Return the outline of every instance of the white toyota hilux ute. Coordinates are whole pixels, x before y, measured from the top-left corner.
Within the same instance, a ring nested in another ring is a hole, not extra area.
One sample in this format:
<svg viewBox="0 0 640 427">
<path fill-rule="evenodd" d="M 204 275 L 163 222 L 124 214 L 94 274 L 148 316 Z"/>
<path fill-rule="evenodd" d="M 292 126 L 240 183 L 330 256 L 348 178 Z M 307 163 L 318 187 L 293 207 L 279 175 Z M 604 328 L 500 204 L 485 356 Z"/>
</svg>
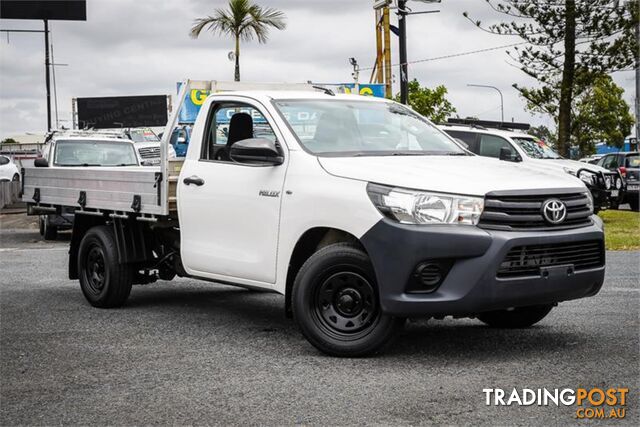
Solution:
<svg viewBox="0 0 640 427">
<path fill-rule="evenodd" d="M 55 182 L 65 186 L 65 191 L 46 185 L 54 176 L 38 175 L 44 168 L 25 171 L 24 199 L 33 213 L 52 206 L 74 206 L 76 215 L 69 256 L 69 278 L 78 279 L 86 299 L 97 308 L 123 306 L 134 284 L 182 276 L 283 293 L 286 312 L 293 316 L 307 340 L 326 354 L 357 357 L 378 351 L 395 336 L 407 317 L 441 317 L 449 315 L 475 317 L 494 327 L 527 327 L 543 319 L 558 302 L 595 295 L 603 284 L 605 264 L 602 223 L 593 213 L 592 199 L 581 181 L 567 174 L 546 174 L 510 163 L 474 156 L 424 118 L 392 101 L 326 92 L 251 92 L 218 93 L 207 97 L 197 118 L 185 161 L 163 161 L 160 173 L 141 167 L 137 174 L 81 175 L 75 169 L 55 176 Z M 176 126 L 174 115 L 166 129 Z M 180 100 L 190 87 L 186 82 Z"/>
</svg>

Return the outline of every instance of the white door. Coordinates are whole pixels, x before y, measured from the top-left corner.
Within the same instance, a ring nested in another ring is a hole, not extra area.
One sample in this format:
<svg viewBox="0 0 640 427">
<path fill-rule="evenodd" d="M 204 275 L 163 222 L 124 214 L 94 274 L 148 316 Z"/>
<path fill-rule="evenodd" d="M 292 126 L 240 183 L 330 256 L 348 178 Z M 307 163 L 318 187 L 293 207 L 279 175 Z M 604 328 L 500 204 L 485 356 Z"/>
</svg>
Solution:
<svg viewBox="0 0 640 427">
<path fill-rule="evenodd" d="M 276 260 L 281 201 L 288 157 L 283 143 L 285 162 L 277 166 L 253 166 L 234 163 L 221 154 L 233 142 L 252 137 L 276 140 L 276 134 L 267 119 L 268 115 L 257 106 L 244 102 L 225 101 L 212 105 L 203 136 L 201 154 L 197 156 L 189 155 L 183 165 L 179 180 L 179 214 L 181 233 L 181 251 L 183 264 L 190 274 L 222 279 L 240 279 L 265 283 L 276 283 Z"/>
</svg>

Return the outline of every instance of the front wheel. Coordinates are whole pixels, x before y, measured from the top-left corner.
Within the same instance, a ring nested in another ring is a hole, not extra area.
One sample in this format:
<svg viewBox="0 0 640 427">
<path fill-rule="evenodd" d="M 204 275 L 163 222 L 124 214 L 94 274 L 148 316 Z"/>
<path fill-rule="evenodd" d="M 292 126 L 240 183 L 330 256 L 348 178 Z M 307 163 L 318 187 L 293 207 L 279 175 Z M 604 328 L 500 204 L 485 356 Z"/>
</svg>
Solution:
<svg viewBox="0 0 640 427">
<path fill-rule="evenodd" d="M 17 173 L 13 175 L 12 180 L 13 182 L 17 182 L 20 181 L 20 175 Z"/>
<path fill-rule="evenodd" d="M 113 230 L 107 226 L 97 226 L 87 231 L 80 244 L 78 258 L 78 267 L 80 286 L 85 297 L 92 306 L 103 308 L 110 308 L 122 306 L 130 294 L 133 278 L 133 270 L 130 265 L 118 263 L 117 247 Z"/>
<path fill-rule="evenodd" d="M 513 329 L 522 328 L 527 328 L 542 320 L 552 309 L 554 305 L 536 305 L 538 306 L 520 307 L 510 310 L 500 310 L 483 313 L 478 315 L 478 319 L 489 326 L 496 328 L 509 328 Z"/>
<path fill-rule="evenodd" d="M 374 272 L 368 257 L 361 249 L 347 243 L 338 243 L 324 247 L 310 257 L 303 265 L 295 278 L 292 297 L 293 315 L 303 334 L 308 341 L 322 352 L 332 356 L 351 357 L 365 356 L 377 352 L 394 337 L 404 323 L 404 319 L 398 318 L 382 313 L 379 301 L 377 285 Z"/>
<path fill-rule="evenodd" d="M 633 200 L 629 200 L 629 204 L 632 211 L 636 211 L 636 212 L 640 210 L 640 201 L 639 199 L 635 199 Z"/>
</svg>

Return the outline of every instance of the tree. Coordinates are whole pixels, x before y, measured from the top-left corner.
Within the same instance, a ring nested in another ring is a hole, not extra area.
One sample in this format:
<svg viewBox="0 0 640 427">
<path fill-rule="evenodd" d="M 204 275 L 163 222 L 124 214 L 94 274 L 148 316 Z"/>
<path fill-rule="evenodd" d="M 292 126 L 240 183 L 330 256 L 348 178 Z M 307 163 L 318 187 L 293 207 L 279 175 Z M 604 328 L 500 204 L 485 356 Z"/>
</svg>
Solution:
<svg viewBox="0 0 640 427">
<path fill-rule="evenodd" d="M 502 35 L 517 35 L 523 40 L 524 48 L 514 47 L 515 54 L 509 53 L 512 58 L 519 62 L 519 69 L 539 82 L 540 87 L 534 88 L 515 87 L 526 100 L 530 109 L 544 112 L 557 117 L 558 137 L 558 149 L 562 155 L 568 155 L 571 138 L 571 110 L 580 76 L 598 75 L 631 68 L 638 48 L 634 35 L 634 29 L 638 19 L 638 1 L 621 2 L 617 0 L 557 0 L 540 2 L 536 0 L 486 0 L 490 7 L 496 11 L 510 17 L 511 21 L 492 25 L 484 29 L 480 21 L 473 22 L 480 28 L 490 33 Z M 470 19 L 465 11 L 464 16 Z"/>
<path fill-rule="evenodd" d="M 419 81 L 415 79 L 408 84 L 409 98 L 409 104 L 415 111 L 436 123 L 444 122 L 446 118 L 457 111 L 455 107 L 446 99 L 447 90 L 445 86 L 440 85 L 432 89 L 425 87 L 421 87 Z M 395 101 L 400 101 L 400 94 L 396 94 Z"/>
<path fill-rule="evenodd" d="M 223 35 L 232 35 L 235 40 L 235 81 L 240 81 L 240 42 L 256 39 L 262 44 L 267 42 L 270 27 L 282 30 L 286 28 L 285 16 L 283 12 L 273 8 L 264 8 L 255 4 L 250 0 L 229 0 L 228 10 L 220 9 L 215 9 L 214 14 L 203 18 L 199 18 L 195 20 L 190 32 L 192 38 L 197 38 L 204 29 Z"/>
<path fill-rule="evenodd" d="M 629 134 L 634 121 L 630 108 L 623 98 L 624 90 L 615 83 L 609 75 L 602 75 L 595 78 L 592 84 L 578 95 L 572 113 L 573 118 L 571 133 L 582 156 L 595 153 L 595 143 L 599 141 L 618 148 L 623 146 L 625 137 Z"/>
<path fill-rule="evenodd" d="M 6 138 L 0 142 L 2 144 L 16 144 L 19 142 L 12 138 Z"/>
</svg>

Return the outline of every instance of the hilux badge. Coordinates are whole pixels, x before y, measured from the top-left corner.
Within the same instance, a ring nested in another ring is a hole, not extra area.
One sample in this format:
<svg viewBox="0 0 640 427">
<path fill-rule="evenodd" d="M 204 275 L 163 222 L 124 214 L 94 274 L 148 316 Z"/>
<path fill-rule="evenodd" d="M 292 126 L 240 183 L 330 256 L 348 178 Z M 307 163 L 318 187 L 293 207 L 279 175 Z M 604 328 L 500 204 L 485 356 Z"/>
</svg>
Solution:
<svg viewBox="0 0 640 427">
<path fill-rule="evenodd" d="M 564 221 L 566 217 L 567 213 L 567 209 L 565 204 L 561 201 L 557 199 L 549 199 L 544 202 L 542 208 L 542 213 L 546 221 L 552 224 L 558 224 Z"/>
</svg>

